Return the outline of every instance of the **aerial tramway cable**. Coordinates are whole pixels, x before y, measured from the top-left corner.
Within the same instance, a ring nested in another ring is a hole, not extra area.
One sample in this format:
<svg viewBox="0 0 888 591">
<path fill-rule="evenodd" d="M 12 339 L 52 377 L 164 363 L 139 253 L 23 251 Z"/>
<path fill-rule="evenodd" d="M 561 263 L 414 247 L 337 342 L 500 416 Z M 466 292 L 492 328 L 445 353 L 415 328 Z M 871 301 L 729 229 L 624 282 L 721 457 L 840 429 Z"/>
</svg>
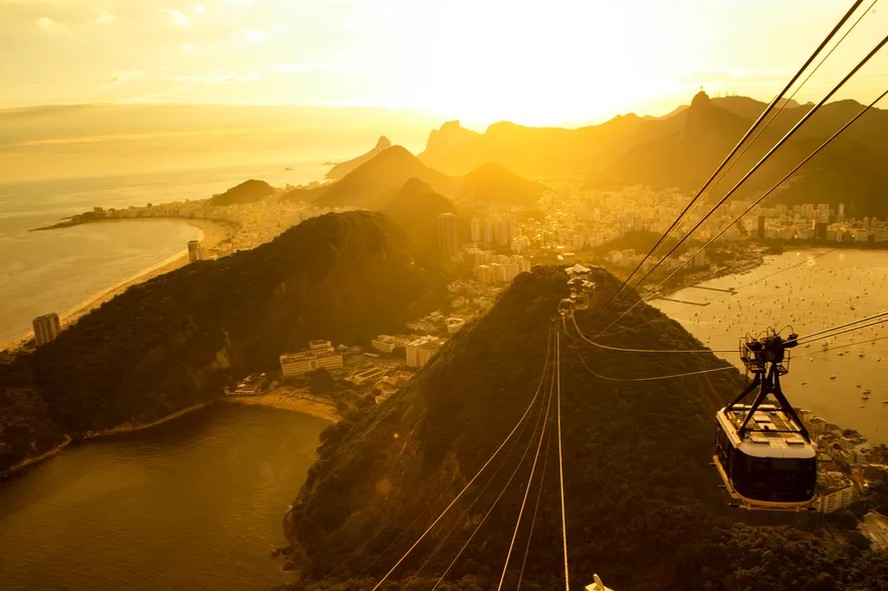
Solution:
<svg viewBox="0 0 888 591">
<path fill-rule="evenodd" d="M 496 468 L 488 481 L 469 506 L 463 512 L 426 558 L 422 564 L 417 568 L 404 585 L 407 586 L 418 578 L 420 574 L 443 547 L 452 534 L 468 515 L 494 481 L 510 455 L 514 451 L 514 447 L 506 455 L 500 465 Z M 545 408 L 540 408 L 530 437 L 521 456 L 501 492 L 492 505 L 495 506 L 518 472 L 523 465 L 536 437 L 536 434 L 542 423 L 544 428 L 543 416 Z"/>
<path fill-rule="evenodd" d="M 817 337 L 821 335 L 845 328 L 853 325 L 871 321 L 876 319 L 888 317 L 888 311 L 883 311 L 870 316 L 832 327 L 803 336 L 799 337 L 798 341 L 803 344 L 806 342 L 813 342 L 812 337 Z"/>
<path fill-rule="evenodd" d="M 874 56 L 879 52 L 888 41 L 887 35 L 844 77 L 831 89 L 829 93 L 810 110 L 766 153 L 701 219 L 658 261 L 650 268 L 631 289 L 635 290 L 672 254 L 738 189 L 748 179 L 814 115 L 826 102 L 830 98 Z"/>
<path fill-rule="evenodd" d="M 524 455 L 521 460 L 504 486 L 501 491 L 465 542 L 431 589 L 433 591 L 439 586 L 477 534 L 505 493 L 523 463 Z M 526 446 L 525 455 L 533 444 L 533 437 Z M 554 371 L 554 365 L 550 363 L 547 366 L 547 371 L 550 370 Z M 544 469 L 545 471 L 546 462 L 544 462 Z M 550 384 L 552 379 L 550 376 Z M 542 415 L 542 409 L 540 414 Z"/>
<path fill-rule="evenodd" d="M 653 292 L 661 287 L 698 254 L 702 252 L 725 233 L 729 229 L 752 210 L 809 161 L 826 147 L 863 115 L 871 109 L 888 94 L 888 89 L 863 108 L 852 118 L 847 122 L 776 183 L 762 195 L 753 202 L 692 255 L 678 266 L 654 287 Z M 638 300 L 602 330 L 602 333 L 616 324 L 642 301 Z M 635 285 L 635 289 L 655 269 L 657 265 Z M 699 224 L 690 231 L 692 232 L 701 224 Z M 672 251 L 662 258 L 666 259 Z M 732 192 L 737 188 L 739 184 L 733 188 Z M 682 239 L 682 241 L 688 237 L 690 233 Z M 724 199 L 716 206 L 716 208 L 722 203 Z M 881 43 L 884 44 L 888 37 Z"/>
<path fill-rule="evenodd" d="M 498 455 L 515 433 L 527 417 L 537 400 L 550 364 L 550 354 L 552 347 L 552 337 L 551 332 L 547 344 L 547 352 L 542 374 L 537 389 L 525 410 L 512 429 L 469 481 L 439 515 L 375 585 L 371 591 L 377 591 L 396 569 L 460 499 L 463 495 L 474 483 L 483 472 Z"/>
<path fill-rule="evenodd" d="M 546 448 L 544 454 L 544 460 L 542 469 L 540 473 L 540 479 L 535 502 L 534 509 L 531 519 L 530 526 L 518 578 L 516 585 L 516 591 L 520 591 L 531 544 L 533 537 L 536 522 L 542 497 L 543 489 L 548 466 L 548 462 L 550 454 L 549 451 L 551 446 L 552 438 L 551 433 L 546 441 Z"/>
<path fill-rule="evenodd" d="M 808 344 L 840 335 L 870 327 L 877 326 L 888 323 L 888 318 L 883 318 L 883 319 L 857 326 L 850 327 L 840 331 L 827 334 L 806 340 L 803 344 Z"/>
<path fill-rule="evenodd" d="M 561 370 L 560 357 L 560 332 L 556 332 L 556 379 L 557 423 L 559 474 L 561 516 L 565 583 L 565 591 L 570 591 L 568 557 L 568 553 L 565 504 L 562 439 L 561 406 L 561 389 L 560 374 Z"/>
<path fill-rule="evenodd" d="M 536 450 L 530 473 L 524 493 L 507 553 L 504 563 L 500 579 L 497 587 L 497 591 L 501 591 L 514 547 L 536 470 L 539 458 L 543 440 L 546 434 L 548 427 L 548 421 L 553 395 L 554 385 L 557 378 L 558 366 L 558 337 L 556 332 L 555 363 L 552 382 L 551 380 L 548 396 L 545 403 L 546 407 L 543 422 L 543 426 L 538 439 Z"/>
<path fill-rule="evenodd" d="M 767 115 L 773 110 L 775 106 L 818 55 L 857 9 L 864 0 L 856 0 L 853 4 L 796 73 L 783 89 L 771 102 L 700 189 L 676 218 L 656 243 L 600 309 L 598 316 L 605 311 L 624 289 L 632 278 L 681 222 L 711 183 L 733 157 Z"/>
<path fill-rule="evenodd" d="M 594 341 L 587 337 L 581 330 L 575 316 L 572 312 L 570 315 L 576 331 L 578 335 L 582 340 L 595 347 L 603 349 L 621 352 L 644 353 L 696 353 L 700 354 L 705 353 L 732 353 L 737 352 L 733 349 L 727 350 L 697 349 L 643 349 L 619 347 L 601 344 Z"/>
</svg>

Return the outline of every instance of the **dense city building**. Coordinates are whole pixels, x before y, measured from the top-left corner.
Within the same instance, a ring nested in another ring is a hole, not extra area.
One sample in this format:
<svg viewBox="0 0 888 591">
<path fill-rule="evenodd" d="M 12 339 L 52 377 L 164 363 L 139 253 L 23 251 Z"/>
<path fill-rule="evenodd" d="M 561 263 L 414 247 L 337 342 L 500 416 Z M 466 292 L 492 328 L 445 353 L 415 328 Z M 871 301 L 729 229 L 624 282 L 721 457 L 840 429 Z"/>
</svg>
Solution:
<svg viewBox="0 0 888 591">
<path fill-rule="evenodd" d="M 335 370 L 343 367 L 343 356 L 333 348 L 329 341 L 317 340 L 310 342 L 310 349 L 294 353 L 281 354 L 279 358 L 282 373 L 285 378 L 298 376 L 318 369 Z"/>
<path fill-rule="evenodd" d="M 449 213 L 442 213 L 437 216 L 437 224 L 439 252 L 446 257 L 450 258 L 455 256 L 459 253 L 460 245 L 458 236 L 457 219 L 455 214 Z"/>
</svg>

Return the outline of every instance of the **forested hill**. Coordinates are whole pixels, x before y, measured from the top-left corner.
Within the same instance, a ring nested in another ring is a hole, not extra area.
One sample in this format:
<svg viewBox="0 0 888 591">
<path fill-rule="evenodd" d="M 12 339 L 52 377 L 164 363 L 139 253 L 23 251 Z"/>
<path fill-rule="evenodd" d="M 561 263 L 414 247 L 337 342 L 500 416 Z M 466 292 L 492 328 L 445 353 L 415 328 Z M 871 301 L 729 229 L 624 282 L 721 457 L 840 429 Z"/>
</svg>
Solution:
<svg viewBox="0 0 888 591">
<path fill-rule="evenodd" d="M 585 346 L 569 326 L 561 338 L 561 392 L 567 532 L 572 585 L 579 589 L 596 573 L 618 590 L 769 590 L 882 588 L 888 581 L 887 560 L 796 528 L 808 515 L 752 515 L 729 510 L 711 461 L 714 412 L 745 383 L 736 370 L 659 381 L 619 382 L 597 377 L 627 379 L 688 372 L 725 365 L 711 354 L 662 354 L 643 356 Z M 301 589 L 371 589 L 472 478 L 522 416 L 540 383 L 558 302 L 567 292 L 565 275 L 559 269 L 538 268 L 518 276 L 487 315 L 455 336 L 405 389 L 363 417 L 344 421 L 324 431 L 318 459 L 284 522 L 295 566 L 302 571 Z M 530 436 L 541 423 L 543 404 L 537 404 L 496 459 L 392 575 L 390 588 L 430 589 L 479 523 L 483 523 L 440 589 L 491 589 L 497 586 L 527 481 L 536 441 Z M 547 437 L 537 468 L 546 474 L 522 584 L 527 590 L 557 589 L 563 584 L 556 442 Z M 643 327 L 608 338 L 607 342 L 618 346 L 664 349 L 701 348 L 701 344 L 657 310 L 643 304 L 626 316 L 626 325 Z M 505 583 L 515 587 L 538 490 L 534 484 Z M 617 284 L 611 276 L 599 271 L 592 309 L 610 295 Z M 580 327 L 590 334 L 593 312 L 577 312 Z M 770 527 L 741 524 L 741 520 L 771 521 Z M 491 508 L 512 475 L 516 476 L 498 504 Z"/>
<path fill-rule="evenodd" d="M 98 308 L 32 354 L 20 355 L 12 365 L 0 365 L 0 472 L 28 456 L 37 455 L 60 441 L 63 433 L 77 436 L 127 423 L 148 421 L 221 395 L 222 385 L 246 373 L 276 368 L 279 353 L 304 348 L 308 339 L 325 338 L 337 343 L 361 343 L 382 332 L 397 330 L 415 313 L 414 306 L 439 298 L 445 285 L 415 263 L 402 231 L 380 213 L 352 212 L 311 218 L 264 245 L 217 260 L 198 262 L 134 287 Z"/>
</svg>

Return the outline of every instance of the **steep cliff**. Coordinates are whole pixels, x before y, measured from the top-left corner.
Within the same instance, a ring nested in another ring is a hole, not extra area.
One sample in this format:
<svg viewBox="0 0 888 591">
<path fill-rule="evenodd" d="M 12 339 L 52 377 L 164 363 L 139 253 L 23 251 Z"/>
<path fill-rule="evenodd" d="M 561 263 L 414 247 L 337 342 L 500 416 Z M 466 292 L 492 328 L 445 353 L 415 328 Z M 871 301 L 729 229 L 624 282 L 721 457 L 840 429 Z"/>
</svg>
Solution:
<svg viewBox="0 0 888 591">
<path fill-rule="evenodd" d="M 0 416 L 13 415 L 18 399 L 9 393 L 20 390 L 31 392 L 45 404 L 48 419 L 62 432 L 76 436 L 130 422 L 144 422 L 219 396 L 226 380 L 246 372 L 275 368 L 279 353 L 303 348 L 309 338 L 325 338 L 337 343 L 362 343 L 378 333 L 397 329 L 410 317 L 412 305 L 433 298 L 441 286 L 413 264 L 403 233 L 380 213 L 352 212 L 310 219 L 284 233 L 273 242 L 215 261 L 199 262 L 133 287 L 89 314 L 50 343 L 0 369 L 0 387 L 6 389 Z M 7 424 L 2 441 L 15 447 L 15 453 L 6 454 L 2 470 L 24 456 L 41 452 L 14 444 L 15 437 Z M 29 406 L 39 415 L 40 404 Z"/>
</svg>

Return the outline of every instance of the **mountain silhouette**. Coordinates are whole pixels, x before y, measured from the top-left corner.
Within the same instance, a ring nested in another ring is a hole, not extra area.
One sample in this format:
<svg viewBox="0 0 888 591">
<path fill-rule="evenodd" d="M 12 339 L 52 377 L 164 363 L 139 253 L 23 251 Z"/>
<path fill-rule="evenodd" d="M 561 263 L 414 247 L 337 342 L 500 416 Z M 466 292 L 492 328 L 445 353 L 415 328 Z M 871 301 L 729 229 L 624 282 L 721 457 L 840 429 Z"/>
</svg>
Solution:
<svg viewBox="0 0 888 591">
<path fill-rule="evenodd" d="M 409 240 L 416 245 L 417 249 L 430 253 L 437 250 L 437 215 L 444 213 L 456 213 L 456 209 L 450 199 L 433 190 L 428 184 L 417 178 L 411 178 L 396 192 L 383 211 L 387 217 L 404 230 Z"/>
<path fill-rule="evenodd" d="M 616 189 L 641 183 L 656 189 L 677 188 L 688 193 L 698 190 L 768 105 L 747 97 L 711 98 L 701 91 L 687 107 L 679 107 L 666 116 L 641 118 L 630 114 L 597 125 L 572 129 L 527 127 L 504 122 L 492 125 L 482 134 L 462 128 L 458 122 L 449 122 L 431 133 L 420 160 L 449 174 L 462 174 L 492 161 L 524 176 L 570 173 L 587 176 L 590 188 Z M 781 187 L 773 200 L 786 203 L 845 203 L 848 215 L 888 217 L 888 200 L 884 199 L 884 188 L 888 182 L 888 110 L 872 109 Z M 737 196 L 757 195 L 775 183 L 863 107 L 857 101 L 845 100 L 826 104 L 744 184 Z M 812 108 L 812 104 L 800 105 L 794 101 L 785 101 L 785 106 L 712 192 L 720 197 Z"/>
<path fill-rule="evenodd" d="M 492 202 L 500 206 L 523 208 L 532 206 L 542 193 L 544 187 L 511 172 L 501 165 L 493 163 L 485 163 L 463 176 L 448 176 L 426 165 L 402 146 L 393 146 L 384 150 L 337 181 L 314 189 L 296 189 L 287 194 L 284 198 L 309 201 L 320 207 L 348 207 L 381 211 L 385 209 L 398 191 L 413 179 L 422 182 L 435 192 L 465 203 L 467 209 L 471 209 L 480 202 Z"/>
<path fill-rule="evenodd" d="M 348 161 L 336 164 L 326 173 L 325 178 L 332 180 L 337 180 L 343 177 L 350 172 L 392 146 L 390 141 L 386 136 L 381 136 L 373 149 L 362 155 Z"/>
<path fill-rule="evenodd" d="M 452 186 L 452 179 L 426 166 L 406 149 L 400 146 L 393 146 L 383 150 L 347 174 L 340 180 L 317 190 L 311 200 L 320 207 L 351 207 L 374 210 L 382 210 L 387 204 L 392 192 L 403 186 L 409 179 L 414 178 L 421 180 L 437 190 L 446 189 Z"/>
<path fill-rule="evenodd" d="M 490 162 L 482 165 L 460 179 L 460 191 L 463 196 L 478 201 L 494 203 L 500 206 L 509 206 L 532 207 L 542 194 L 544 187 L 538 183 L 530 181 L 513 173 L 505 167 L 499 164 Z"/>
</svg>

